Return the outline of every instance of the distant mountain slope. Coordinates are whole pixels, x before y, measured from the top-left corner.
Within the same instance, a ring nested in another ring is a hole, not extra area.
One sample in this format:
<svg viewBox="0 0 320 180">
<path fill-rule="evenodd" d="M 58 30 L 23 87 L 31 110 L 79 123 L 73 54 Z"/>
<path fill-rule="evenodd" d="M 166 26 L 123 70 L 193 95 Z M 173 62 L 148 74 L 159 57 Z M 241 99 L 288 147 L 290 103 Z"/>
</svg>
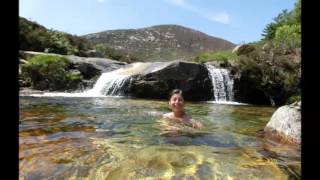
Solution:
<svg viewBox="0 0 320 180">
<path fill-rule="evenodd" d="M 176 59 L 190 60 L 200 53 L 210 51 L 230 50 L 235 47 L 235 44 L 220 38 L 213 37 L 198 31 L 178 25 L 159 25 L 146 28 L 138 29 L 112 30 L 81 36 L 90 40 L 94 43 L 100 44 L 120 50 L 122 50 L 142 61 L 168 61 Z"/>
</svg>

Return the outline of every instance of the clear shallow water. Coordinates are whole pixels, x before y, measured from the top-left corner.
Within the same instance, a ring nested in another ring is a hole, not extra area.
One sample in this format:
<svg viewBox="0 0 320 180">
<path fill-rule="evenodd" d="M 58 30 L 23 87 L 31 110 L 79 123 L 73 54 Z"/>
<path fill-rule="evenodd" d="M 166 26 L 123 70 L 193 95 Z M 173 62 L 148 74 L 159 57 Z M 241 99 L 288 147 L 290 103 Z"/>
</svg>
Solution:
<svg viewBox="0 0 320 180">
<path fill-rule="evenodd" d="M 269 141 L 257 135 L 269 120 L 275 108 L 268 107 L 215 104 L 203 102 L 187 104 L 186 111 L 195 119 L 202 121 L 205 126 L 202 132 L 171 137 L 167 136 L 161 136 L 158 127 L 162 114 L 169 112 L 166 101 L 101 97 L 30 97 L 20 96 L 19 146 L 19 172 L 20 179 L 123 179 L 300 179 L 300 151 L 291 146 Z"/>
</svg>

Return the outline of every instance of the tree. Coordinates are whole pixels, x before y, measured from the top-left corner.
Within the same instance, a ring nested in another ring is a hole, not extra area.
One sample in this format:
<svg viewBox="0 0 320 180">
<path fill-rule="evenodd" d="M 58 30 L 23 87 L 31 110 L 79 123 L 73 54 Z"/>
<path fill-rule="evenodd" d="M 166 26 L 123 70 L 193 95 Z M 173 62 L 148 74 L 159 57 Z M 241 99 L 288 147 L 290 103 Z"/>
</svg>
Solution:
<svg viewBox="0 0 320 180">
<path fill-rule="evenodd" d="M 285 25 L 300 25 L 301 23 L 301 0 L 298 0 L 295 4 L 294 9 L 288 12 L 288 10 L 282 10 L 282 11 L 277 17 L 273 19 L 275 21 L 268 24 L 267 25 L 263 31 L 263 35 L 262 33 L 263 39 L 261 39 L 265 41 L 268 40 L 273 40 L 276 36 L 276 32 L 278 29 L 279 28 Z M 292 28 L 297 30 L 297 26 L 293 27 Z M 283 28 L 282 30 L 279 31 L 283 31 Z"/>
<path fill-rule="evenodd" d="M 275 40 L 276 44 L 281 44 L 285 46 L 286 48 L 291 49 L 301 47 L 301 26 L 296 24 L 292 24 L 294 25 L 284 25 L 277 28 L 275 35 Z"/>
<path fill-rule="evenodd" d="M 301 0 L 298 0 L 295 4 L 293 12 L 293 17 L 295 18 L 293 18 L 296 22 L 300 24 L 301 22 Z"/>
</svg>

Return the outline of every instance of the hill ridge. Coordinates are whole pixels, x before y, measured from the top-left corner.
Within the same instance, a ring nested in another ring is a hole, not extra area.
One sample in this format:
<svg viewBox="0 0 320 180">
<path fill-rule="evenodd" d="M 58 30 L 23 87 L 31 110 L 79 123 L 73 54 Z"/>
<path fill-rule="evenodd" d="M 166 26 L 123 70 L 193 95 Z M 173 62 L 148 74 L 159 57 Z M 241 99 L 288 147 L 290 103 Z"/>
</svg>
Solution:
<svg viewBox="0 0 320 180">
<path fill-rule="evenodd" d="M 148 27 L 133 29 L 122 29 L 108 30 L 84 35 L 80 36 L 88 39 L 94 43 L 100 44 L 127 52 L 130 55 L 132 55 L 143 61 L 157 61 L 155 60 L 168 61 L 179 59 L 190 60 L 202 52 L 229 50 L 233 49 L 236 45 L 231 42 L 218 37 L 215 37 L 194 29 L 175 24 L 162 24 L 160 25 L 155 25 Z"/>
</svg>

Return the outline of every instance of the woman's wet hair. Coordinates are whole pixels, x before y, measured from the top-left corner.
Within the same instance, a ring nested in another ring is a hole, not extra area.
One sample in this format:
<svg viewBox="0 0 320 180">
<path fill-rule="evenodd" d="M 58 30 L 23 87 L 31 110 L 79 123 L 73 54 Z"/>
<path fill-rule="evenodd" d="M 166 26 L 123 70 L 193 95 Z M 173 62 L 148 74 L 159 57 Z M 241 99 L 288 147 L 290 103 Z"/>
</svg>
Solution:
<svg viewBox="0 0 320 180">
<path fill-rule="evenodd" d="M 169 99 L 168 97 L 169 101 L 173 95 L 178 94 L 182 96 L 183 98 L 183 94 L 182 90 L 178 89 L 173 89 L 169 94 Z"/>
</svg>

